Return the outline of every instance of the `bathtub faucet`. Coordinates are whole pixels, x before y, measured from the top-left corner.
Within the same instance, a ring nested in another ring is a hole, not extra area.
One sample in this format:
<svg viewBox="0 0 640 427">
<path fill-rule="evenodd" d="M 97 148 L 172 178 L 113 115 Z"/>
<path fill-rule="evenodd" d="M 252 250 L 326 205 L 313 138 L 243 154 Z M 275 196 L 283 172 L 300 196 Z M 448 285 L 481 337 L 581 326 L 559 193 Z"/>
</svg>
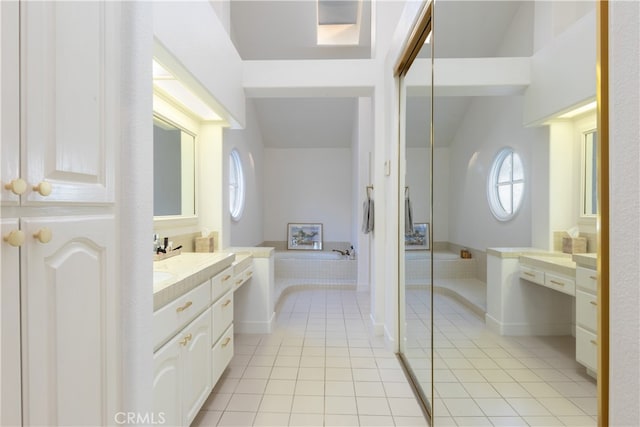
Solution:
<svg viewBox="0 0 640 427">
<path fill-rule="evenodd" d="M 340 255 L 344 256 L 348 256 L 350 255 L 350 251 L 349 250 L 341 251 L 343 250 L 333 249 L 332 251 L 340 253 Z"/>
</svg>

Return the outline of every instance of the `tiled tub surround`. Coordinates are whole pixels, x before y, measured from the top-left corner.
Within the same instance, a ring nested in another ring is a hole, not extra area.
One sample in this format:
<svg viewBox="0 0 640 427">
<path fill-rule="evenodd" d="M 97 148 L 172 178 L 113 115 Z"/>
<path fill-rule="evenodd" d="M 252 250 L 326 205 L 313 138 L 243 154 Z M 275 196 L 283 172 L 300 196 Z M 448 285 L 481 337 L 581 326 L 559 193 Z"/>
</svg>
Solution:
<svg viewBox="0 0 640 427">
<path fill-rule="evenodd" d="M 336 252 L 326 251 L 275 251 L 275 300 L 277 300 L 287 288 L 295 288 L 312 286 L 353 288 L 356 284 L 357 274 L 357 260 L 351 259 Z"/>
</svg>

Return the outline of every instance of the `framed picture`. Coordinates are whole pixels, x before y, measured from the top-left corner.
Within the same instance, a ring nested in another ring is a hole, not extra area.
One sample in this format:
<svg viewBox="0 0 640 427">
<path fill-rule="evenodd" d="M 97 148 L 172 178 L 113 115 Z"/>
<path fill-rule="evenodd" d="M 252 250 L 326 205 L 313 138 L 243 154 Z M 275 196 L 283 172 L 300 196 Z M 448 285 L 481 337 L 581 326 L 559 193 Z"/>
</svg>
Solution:
<svg viewBox="0 0 640 427">
<path fill-rule="evenodd" d="M 413 232 L 405 234 L 405 250 L 430 250 L 429 241 L 429 223 L 413 223 Z"/>
<path fill-rule="evenodd" d="M 322 224 L 316 223 L 288 223 L 287 244 L 287 249 L 318 250 L 322 250 L 322 244 L 323 240 L 322 231 Z"/>
</svg>

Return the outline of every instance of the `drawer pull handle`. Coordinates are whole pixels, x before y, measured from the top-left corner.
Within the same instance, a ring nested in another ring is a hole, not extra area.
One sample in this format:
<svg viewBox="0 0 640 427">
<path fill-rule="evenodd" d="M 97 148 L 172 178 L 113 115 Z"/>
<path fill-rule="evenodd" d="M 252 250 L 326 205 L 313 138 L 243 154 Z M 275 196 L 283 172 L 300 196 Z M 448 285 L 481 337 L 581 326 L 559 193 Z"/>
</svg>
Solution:
<svg viewBox="0 0 640 427">
<path fill-rule="evenodd" d="M 192 339 L 192 334 L 189 334 L 185 336 L 180 342 L 181 345 L 186 346 L 188 342 Z"/>
<path fill-rule="evenodd" d="M 550 280 L 550 283 L 561 286 L 565 286 L 565 283 L 553 280 Z"/>
<path fill-rule="evenodd" d="M 9 190 L 16 195 L 20 195 L 24 193 L 27 189 L 27 185 L 26 181 L 20 178 L 17 178 L 6 184 L 5 184 L 4 188 L 8 190 Z"/>
<path fill-rule="evenodd" d="M 590 279 L 595 280 L 597 280 L 597 277 L 595 276 L 590 276 Z"/>
<path fill-rule="evenodd" d="M 24 242 L 24 233 L 20 230 L 13 230 L 3 237 L 4 241 L 5 241 L 10 245 L 14 247 L 20 247 Z"/>
<path fill-rule="evenodd" d="M 184 305 L 177 308 L 176 311 L 177 312 L 179 313 L 187 309 L 193 304 L 192 301 L 187 301 Z"/>
<path fill-rule="evenodd" d="M 242 283 L 243 281 L 243 279 L 240 279 L 236 281 L 235 284 L 238 285 Z"/>
<path fill-rule="evenodd" d="M 231 278 L 231 275 L 226 275 L 222 280 L 223 282 L 226 281 Z"/>
<path fill-rule="evenodd" d="M 535 275 L 536 274 L 532 273 L 525 271 L 526 272 L 522 272 L 526 275 L 531 277 L 535 277 Z"/>
<path fill-rule="evenodd" d="M 595 340 L 590 340 L 590 343 L 594 345 L 597 345 L 597 341 Z"/>
<path fill-rule="evenodd" d="M 594 306 L 597 306 L 597 302 L 595 301 L 590 301 L 590 304 Z"/>
<path fill-rule="evenodd" d="M 230 298 L 229 300 L 228 300 L 221 306 L 226 307 L 231 303 L 231 302 Z"/>
<path fill-rule="evenodd" d="M 253 272 L 252 271 L 248 271 L 246 274 L 247 278 L 248 277 L 252 276 Z"/>
<path fill-rule="evenodd" d="M 221 346 L 224 347 L 225 347 L 230 343 L 231 339 L 230 337 L 227 337 L 224 342 L 223 342 Z"/>
</svg>

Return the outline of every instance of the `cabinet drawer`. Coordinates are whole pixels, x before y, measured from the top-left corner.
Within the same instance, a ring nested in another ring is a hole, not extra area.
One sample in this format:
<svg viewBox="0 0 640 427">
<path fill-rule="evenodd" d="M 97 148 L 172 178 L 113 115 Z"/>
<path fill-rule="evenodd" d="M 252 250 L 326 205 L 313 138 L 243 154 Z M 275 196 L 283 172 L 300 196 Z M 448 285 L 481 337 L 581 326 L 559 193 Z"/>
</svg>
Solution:
<svg viewBox="0 0 640 427">
<path fill-rule="evenodd" d="M 212 342 L 216 342 L 225 331 L 229 327 L 233 321 L 233 290 L 229 291 L 212 306 L 213 314 L 212 323 Z"/>
<path fill-rule="evenodd" d="M 576 360 L 583 365 L 595 372 L 597 372 L 597 339 L 596 335 L 580 327 L 576 327 Z"/>
<path fill-rule="evenodd" d="M 243 285 L 245 283 L 252 277 L 253 273 L 253 269 L 252 267 L 248 267 L 236 275 L 234 279 L 234 288 L 236 289 Z"/>
<path fill-rule="evenodd" d="M 550 273 L 545 273 L 544 277 L 545 277 L 544 285 L 555 290 L 571 295 L 575 295 L 575 281 L 571 278 Z"/>
<path fill-rule="evenodd" d="M 582 267 L 576 267 L 576 287 L 592 292 L 593 294 L 597 294 L 597 280 L 596 271 L 594 270 Z"/>
<path fill-rule="evenodd" d="M 233 267 L 229 267 L 211 279 L 211 290 L 212 300 L 215 301 L 218 299 L 231 289 L 233 285 Z"/>
<path fill-rule="evenodd" d="M 594 332 L 597 332 L 597 301 L 595 295 L 588 293 L 586 293 L 578 289 L 576 292 L 576 321 L 577 325 Z"/>
<path fill-rule="evenodd" d="M 210 302 L 210 280 L 207 281 L 165 306 L 154 312 L 153 319 L 153 337 L 154 349 L 157 349 L 160 345 L 174 334 L 208 306 Z"/>
<path fill-rule="evenodd" d="M 233 357 L 234 352 L 233 331 L 233 325 L 231 325 L 225 332 L 215 345 L 211 348 L 212 354 L 212 383 L 214 387 Z"/>
<path fill-rule="evenodd" d="M 528 281 L 542 285 L 546 284 L 545 283 L 544 276 L 543 272 L 532 268 L 525 265 L 520 265 L 520 278 L 524 279 Z"/>
</svg>

